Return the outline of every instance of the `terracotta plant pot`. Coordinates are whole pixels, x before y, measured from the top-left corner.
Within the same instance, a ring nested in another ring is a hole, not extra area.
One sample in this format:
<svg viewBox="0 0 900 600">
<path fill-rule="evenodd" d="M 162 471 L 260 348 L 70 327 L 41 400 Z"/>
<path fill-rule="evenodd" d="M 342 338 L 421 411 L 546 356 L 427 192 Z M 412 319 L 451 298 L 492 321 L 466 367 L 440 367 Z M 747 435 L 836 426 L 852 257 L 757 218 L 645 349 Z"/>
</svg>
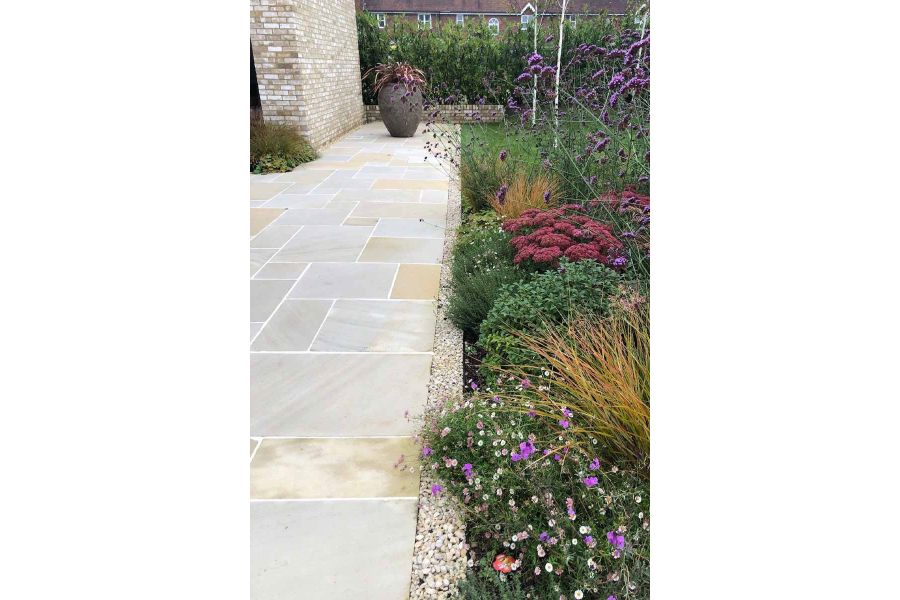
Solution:
<svg viewBox="0 0 900 600">
<path fill-rule="evenodd" d="M 420 121 L 422 110 L 422 92 L 417 88 L 410 91 L 403 83 L 391 83 L 382 87 L 378 94 L 378 104 L 381 118 L 392 137 L 413 137 Z"/>
</svg>

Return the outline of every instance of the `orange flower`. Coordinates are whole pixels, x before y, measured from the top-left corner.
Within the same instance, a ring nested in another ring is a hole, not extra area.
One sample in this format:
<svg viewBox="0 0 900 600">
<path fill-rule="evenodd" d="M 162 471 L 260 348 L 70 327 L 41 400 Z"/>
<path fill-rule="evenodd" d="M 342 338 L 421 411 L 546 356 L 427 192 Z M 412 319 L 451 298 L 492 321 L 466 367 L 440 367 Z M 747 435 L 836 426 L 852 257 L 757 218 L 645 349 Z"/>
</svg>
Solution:
<svg viewBox="0 0 900 600">
<path fill-rule="evenodd" d="M 511 557 L 503 554 L 499 554 L 495 559 L 492 566 L 496 570 L 502 573 L 508 573 L 512 571 L 512 566 L 516 561 Z"/>
</svg>

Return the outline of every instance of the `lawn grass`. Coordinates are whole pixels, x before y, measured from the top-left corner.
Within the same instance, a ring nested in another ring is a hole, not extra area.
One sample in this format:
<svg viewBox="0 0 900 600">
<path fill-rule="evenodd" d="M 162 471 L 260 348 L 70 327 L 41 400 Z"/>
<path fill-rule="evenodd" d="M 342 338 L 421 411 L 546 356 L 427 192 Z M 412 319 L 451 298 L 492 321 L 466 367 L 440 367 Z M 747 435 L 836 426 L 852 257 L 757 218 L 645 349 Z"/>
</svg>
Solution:
<svg viewBox="0 0 900 600">
<path fill-rule="evenodd" d="M 540 153 L 532 141 L 522 134 L 522 129 L 515 126 L 508 126 L 503 122 L 483 124 L 479 123 L 466 123 L 461 126 L 461 140 L 464 151 L 468 150 L 480 158 L 495 158 L 499 156 L 501 151 L 506 149 L 508 160 L 530 167 L 540 164 Z"/>
</svg>

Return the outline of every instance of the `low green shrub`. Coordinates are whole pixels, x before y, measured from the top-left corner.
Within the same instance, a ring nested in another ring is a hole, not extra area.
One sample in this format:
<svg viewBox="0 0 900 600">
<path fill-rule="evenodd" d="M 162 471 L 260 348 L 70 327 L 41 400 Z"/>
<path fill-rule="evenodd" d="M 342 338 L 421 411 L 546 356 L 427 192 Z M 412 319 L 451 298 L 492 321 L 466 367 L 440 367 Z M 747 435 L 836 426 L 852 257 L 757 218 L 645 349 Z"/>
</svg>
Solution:
<svg viewBox="0 0 900 600">
<path fill-rule="evenodd" d="M 317 157 L 315 150 L 309 144 L 296 130 L 293 126 L 281 123 L 252 122 L 250 132 L 250 168 L 251 172 L 260 174 L 265 173 L 290 171 L 300 164 L 312 161 Z"/>
<path fill-rule="evenodd" d="M 602 316 L 608 313 L 611 299 L 619 293 L 620 275 L 599 263 L 589 260 L 571 263 L 563 259 L 558 269 L 537 274 L 528 280 L 509 284 L 500 289 L 492 306 L 480 327 L 479 345 L 484 349 L 483 372 L 509 365 L 523 366 L 540 364 L 537 355 L 528 349 L 516 332 L 535 333 L 547 325 L 563 324 L 573 313 Z"/>
<path fill-rule="evenodd" d="M 509 243 L 510 236 L 494 224 L 481 227 L 477 226 L 461 231 L 454 249 L 451 273 L 451 294 L 448 307 L 448 314 L 452 322 L 472 338 L 490 310 L 499 291 L 504 285 L 522 280 L 528 273 L 512 265 L 513 248 Z M 480 217 L 479 224 L 490 223 L 490 217 Z"/>
</svg>

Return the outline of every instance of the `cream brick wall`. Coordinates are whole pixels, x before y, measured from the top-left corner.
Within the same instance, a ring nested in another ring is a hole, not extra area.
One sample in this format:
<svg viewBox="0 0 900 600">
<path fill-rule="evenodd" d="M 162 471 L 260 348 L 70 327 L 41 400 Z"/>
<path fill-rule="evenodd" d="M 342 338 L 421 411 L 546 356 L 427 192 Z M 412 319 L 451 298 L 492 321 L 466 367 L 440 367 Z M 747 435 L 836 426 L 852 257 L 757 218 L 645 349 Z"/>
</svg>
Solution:
<svg viewBox="0 0 900 600">
<path fill-rule="evenodd" d="M 315 148 L 321 148 L 339 136 L 365 122 L 365 114 L 362 102 L 354 0 L 250 0 L 250 36 L 253 49 L 264 120 L 294 124 Z"/>
</svg>

